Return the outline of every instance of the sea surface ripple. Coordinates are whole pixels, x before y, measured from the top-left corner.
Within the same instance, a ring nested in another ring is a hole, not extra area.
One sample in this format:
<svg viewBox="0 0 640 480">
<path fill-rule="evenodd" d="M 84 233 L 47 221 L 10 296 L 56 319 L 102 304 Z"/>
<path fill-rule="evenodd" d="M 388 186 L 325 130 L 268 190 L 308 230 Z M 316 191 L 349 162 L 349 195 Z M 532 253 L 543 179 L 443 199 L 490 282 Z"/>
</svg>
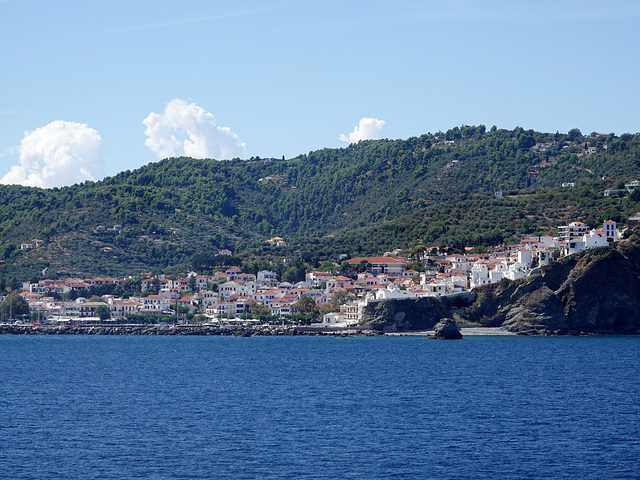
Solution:
<svg viewBox="0 0 640 480">
<path fill-rule="evenodd" d="M 268 337 L 0 336 L 0 478 L 23 479 L 149 478 L 154 479 L 570 479 L 640 479 L 640 337 L 541 338 L 492 336 L 466 337 L 460 341 L 433 341 L 418 337 Z"/>
</svg>

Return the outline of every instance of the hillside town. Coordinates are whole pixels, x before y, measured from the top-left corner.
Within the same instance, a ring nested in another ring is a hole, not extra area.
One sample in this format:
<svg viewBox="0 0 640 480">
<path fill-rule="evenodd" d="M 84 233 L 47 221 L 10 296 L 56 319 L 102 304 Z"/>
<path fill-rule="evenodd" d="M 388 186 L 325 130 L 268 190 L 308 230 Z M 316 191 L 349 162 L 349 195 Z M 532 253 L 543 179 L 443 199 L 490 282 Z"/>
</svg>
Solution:
<svg viewBox="0 0 640 480">
<path fill-rule="evenodd" d="M 205 276 L 192 271 L 182 277 L 142 274 L 136 278 L 72 278 L 22 283 L 19 295 L 28 305 L 30 314 L 23 314 L 23 322 L 55 324 L 132 323 L 141 318 L 174 323 L 196 322 L 204 324 L 234 324 L 247 325 L 268 322 L 299 322 L 305 320 L 318 328 L 346 328 L 358 325 L 365 307 L 372 302 L 432 296 L 457 296 L 483 285 L 517 280 L 537 272 L 545 265 L 585 249 L 609 246 L 623 238 L 614 221 L 605 221 L 600 229 L 590 229 L 582 222 L 576 221 L 557 228 L 558 234 L 523 238 L 519 244 L 495 246 L 482 253 L 472 253 L 471 247 L 463 254 L 449 254 L 446 248 L 426 248 L 410 255 L 403 255 L 400 250 L 373 257 L 348 258 L 328 271 L 308 271 L 304 280 L 296 283 L 280 282 L 274 272 L 266 270 L 253 274 L 244 272 L 236 265 Z M 90 295 L 102 285 L 121 287 L 131 281 L 139 282 L 140 296 Z M 416 262 L 421 266 L 420 271 L 407 268 Z M 223 250 L 220 255 L 231 256 L 230 250 Z"/>
</svg>

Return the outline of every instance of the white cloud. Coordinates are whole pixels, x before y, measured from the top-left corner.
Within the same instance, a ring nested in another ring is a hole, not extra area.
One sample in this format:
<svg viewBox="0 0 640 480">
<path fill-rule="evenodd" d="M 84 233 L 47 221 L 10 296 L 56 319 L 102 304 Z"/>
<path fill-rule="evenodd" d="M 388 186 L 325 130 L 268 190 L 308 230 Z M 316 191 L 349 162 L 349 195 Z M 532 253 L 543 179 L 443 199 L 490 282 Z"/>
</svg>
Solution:
<svg viewBox="0 0 640 480">
<path fill-rule="evenodd" d="M 188 103 L 180 99 L 174 99 L 167 104 L 163 113 L 150 113 L 143 122 L 146 127 L 145 133 L 147 137 L 145 143 L 160 159 L 169 157 L 186 156 L 197 158 L 214 158 L 220 160 L 246 156 L 245 144 L 240 142 L 240 138 L 227 127 L 217 127 L 215 116 L 194 103 Z"/>
<path fill-rule="evenodd" d="M 349 143 L 356 143 L 362 140 L 373 139 L 380 139 L 380 132 L 385 125 L 385 121 L 373 118 L 369 118 L 365 117 L 360 120 L 359 125 L 355 127 L 353 131 L 347 135 L 343 134 L 339 134 L 339 140 Z"/>
<path fill-rule="evenodd" d="M 46 188 L 59 187 L 82 182 L 86 180 L 98 180 L 104 176 L 102 156 L 100 152 L 102 140 L 97 131 L 83 124 L 58 120 L 32 131 L 25 132 L 19 148 L 19 165 L 15 165 L 0 181 L 3 184 L 16 184 Z"/>
</svg>

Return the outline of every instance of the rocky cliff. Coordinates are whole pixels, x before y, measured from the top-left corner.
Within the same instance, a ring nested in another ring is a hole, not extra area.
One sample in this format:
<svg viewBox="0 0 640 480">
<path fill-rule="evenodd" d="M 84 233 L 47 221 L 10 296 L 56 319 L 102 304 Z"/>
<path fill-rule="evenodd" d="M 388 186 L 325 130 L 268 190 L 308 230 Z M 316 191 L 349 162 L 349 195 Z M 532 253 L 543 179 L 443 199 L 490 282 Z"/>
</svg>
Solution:
<svg viewBox="0 0 640 480">
<path fill-rule="evenodd" d="M 452 316 L 447 298 L 426 297 L 426 298 L 381 301 L 368 304 L 363 311 L 363 318 L 360 325 L 364 328 L 380 331 L 406 331 L 427 330 L 431 329 L 443 318 Z"/>
<path fill-rule="evenodd" d="M 442 318 L 453 317 L 470 323 L 493 327 L 502 326 L 511 331 L 530 334 L 567 334 L 598 333 L 609 334 L 640 334 L 640 229 L 628 239 L 620 242 L 616 247 L 603 247 L 586 250 L 540 269 L 539 273 L 505 285 L 495 284 L 475 288 L 469 304 L 464 310 L 452 309 L 447 298 L 427 298 L 384 301 L 370 304 L 364 309 L 361 327 L 379 331 L 411 331 L 432 329 Z"/>
<path fill-rule="evenodd" d="M 488 285 L 475 289 L 476 299 L 466 311 L 467 320 L 481 323 L 487 326 L 503 326 L 510 330 L 523 333 L 638 333 L 640 329 L 640 234 L 634 234 L 628 240 L 620 241 L 616 248 L 608 247 L 596 248 L 584 251 L 543 268 L 540 273 L 502 287 L 498 284 Z"/>
</svg>

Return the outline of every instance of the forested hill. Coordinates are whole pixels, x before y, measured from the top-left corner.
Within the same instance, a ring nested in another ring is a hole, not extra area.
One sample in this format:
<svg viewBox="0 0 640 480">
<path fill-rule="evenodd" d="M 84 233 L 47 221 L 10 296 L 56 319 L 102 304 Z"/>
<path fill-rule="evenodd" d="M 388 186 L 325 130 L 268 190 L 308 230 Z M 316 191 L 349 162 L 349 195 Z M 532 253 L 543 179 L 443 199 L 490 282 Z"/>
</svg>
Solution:
<svg viewBox="0 0 640 480">
<path fill-rule="evenodd" d="M 640 177 L 640 134 L 593 134 L 585 136 L 575 129 L 565 134 L 546 134 L 518 128 L 511 131 L 492 128 L 464 126 L 404 140 L 364 141 L 346 148 L 318 150 L 289 160 L 259 159 L 224 161 L 171 158 L 100 181 L 51 190 L 11 186 L 0 186 L 0 259 L 4 260 L 0 276 L 15 275 L 18 270 L 34 275 L 47 268 L 46 274 L 96 274 L 137 273 L 155 268 L 187 268 L 195 255 L 213 256 L 221 247 L 238 252 L 260 245 L 273 235 L 312 245 L 327 235 L 335 235 L 335 247 L 371 255 L 386 244 L 409 249 L 416 241 L 481 243 L 546 227 L 556 219 L 535 210 L 545 204 L 545 188 L 555 188 L 572 181 L 580 193 L 555 192 L 556 199 L 575 206 L 566 213 L 578 212 L 587 199 L 594 205 L 583 210 L 595 221 L 607 210 L 620 216 L 640 206 L 628 199 L 602 198 L 602 190 Z M 452 223 L 481 208 L 512 213 L 494 220 L 514 224 L 494 224 L 488 233 L 482 222 L 464 224 L 464 238 L 452 238 Z M 43 240 L 39 247 L 20 251 L 20 244 Z M 525 194 L 536 197 L 532 204 L 522 203 Z M 509 198 L 491 199 L 499 189 Z"/>
</svg>

